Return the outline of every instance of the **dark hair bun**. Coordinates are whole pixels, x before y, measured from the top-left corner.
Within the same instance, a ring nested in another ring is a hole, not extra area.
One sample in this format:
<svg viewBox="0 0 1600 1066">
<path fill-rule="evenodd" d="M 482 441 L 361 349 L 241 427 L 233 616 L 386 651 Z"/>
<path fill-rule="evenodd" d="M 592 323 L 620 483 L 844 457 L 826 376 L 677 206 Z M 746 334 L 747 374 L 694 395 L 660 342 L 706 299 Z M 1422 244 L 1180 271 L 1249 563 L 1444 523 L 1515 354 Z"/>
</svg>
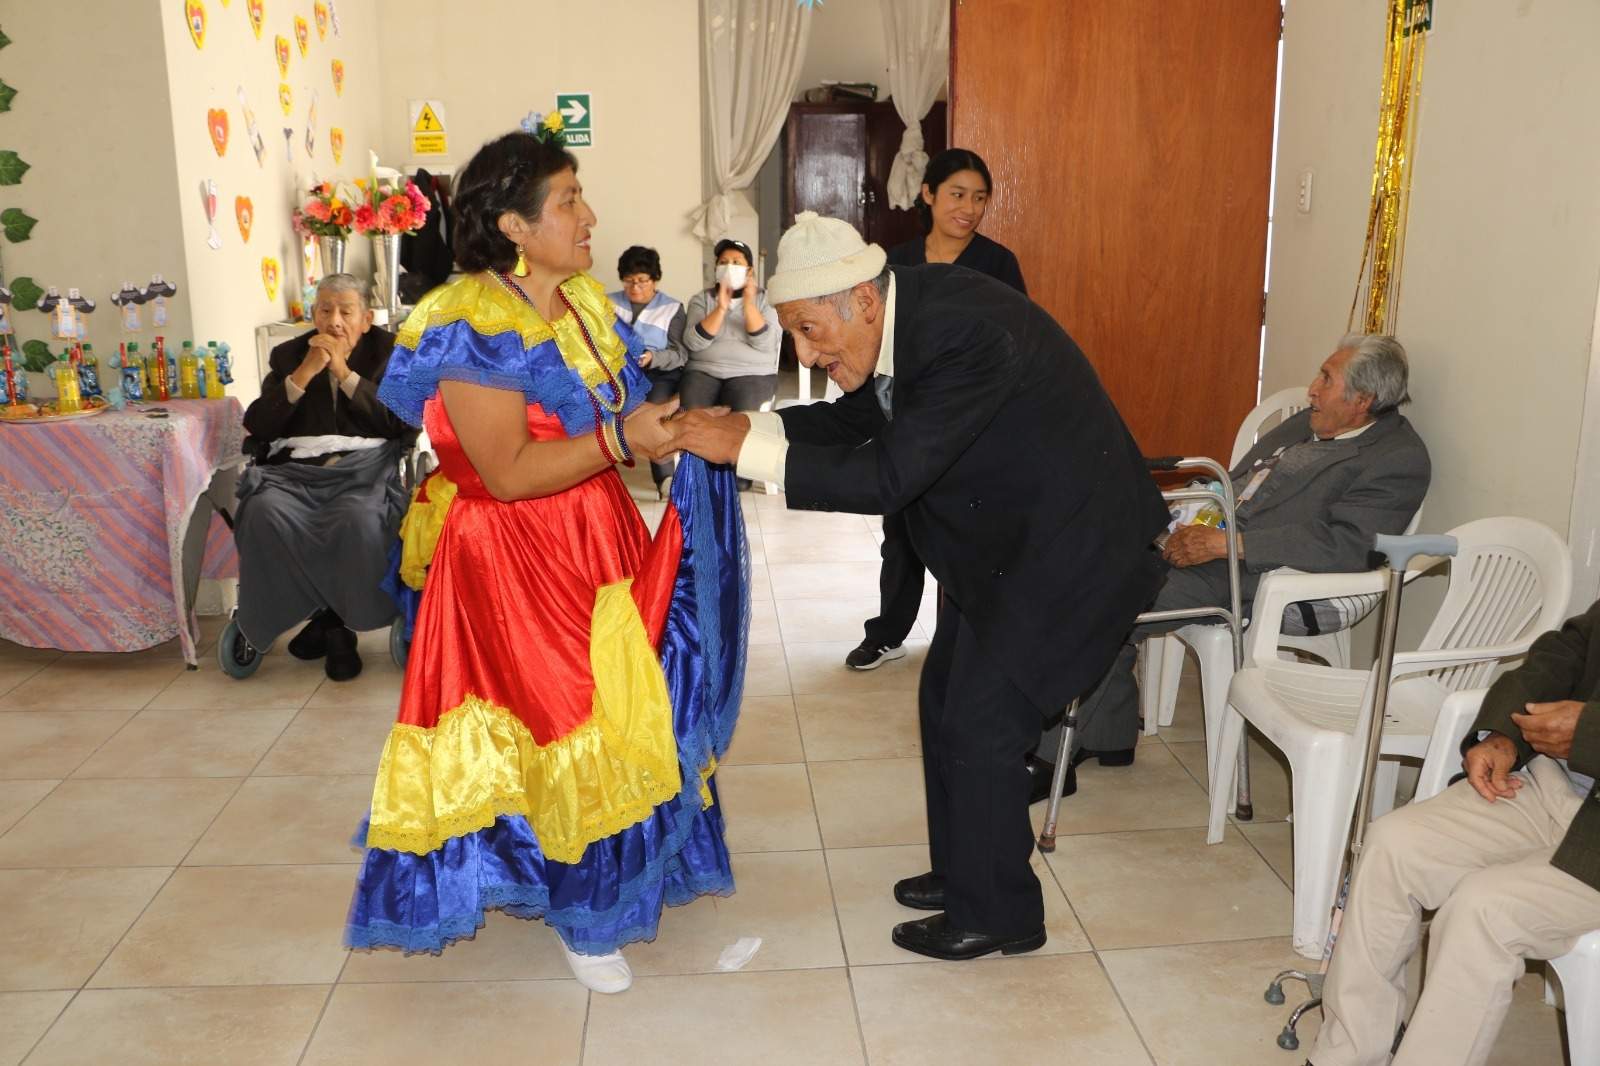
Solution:
<svg viewBox="0 0 1600 1066">
<path fill-rule="evenodd" d="M 499 218 L 510 210 L 530 220 L 538 219 L 548 194 L 550 179 L 565 170 L 577 171 L 578 162 L 571 153 L 525 132 L 512 132 L 483 145 L 457 177 L 452 203 L 452 248 L 458 267 L 467 272 L 510 269 L 516 259 L 516 248 L 499 229 Z"/>
</svg>

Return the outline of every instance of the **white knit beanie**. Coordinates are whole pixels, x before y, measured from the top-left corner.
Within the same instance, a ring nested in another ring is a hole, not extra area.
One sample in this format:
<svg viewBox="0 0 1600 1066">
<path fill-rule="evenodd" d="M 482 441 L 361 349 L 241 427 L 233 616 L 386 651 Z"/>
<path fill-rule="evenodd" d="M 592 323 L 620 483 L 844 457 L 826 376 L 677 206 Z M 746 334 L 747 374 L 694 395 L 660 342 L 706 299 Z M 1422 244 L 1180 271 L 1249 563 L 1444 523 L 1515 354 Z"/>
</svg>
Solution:
<svg viewBox="0 0 1600 1066">
<path fill-rule="evenodd" d="M 816 212 L 806 211 L 797 215 L 795 223 L 779 240 L 777 272 L 768 280 L 767 297 L 773 305 L 804 299 L 814 299 L 849 290 L 856 285 L 877 278 L 886 264 L 886 252 L 877 244 L 867 244 L 853 227 L 842 220 L 820 216 Z"/>
</svg>

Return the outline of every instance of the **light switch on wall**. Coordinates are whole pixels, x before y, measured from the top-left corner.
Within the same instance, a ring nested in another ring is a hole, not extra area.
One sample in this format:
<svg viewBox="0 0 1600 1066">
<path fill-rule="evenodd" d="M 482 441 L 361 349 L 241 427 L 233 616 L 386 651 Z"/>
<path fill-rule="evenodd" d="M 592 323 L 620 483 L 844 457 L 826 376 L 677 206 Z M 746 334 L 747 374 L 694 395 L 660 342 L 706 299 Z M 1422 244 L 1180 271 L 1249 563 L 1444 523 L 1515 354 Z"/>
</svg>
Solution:
<svg viewBox="0 0 1600 1066">
<path fill-rule="evenodd" d="M 1300 173 L 1297 200 L 1297 210 L 1303 214 L 1310 214 L 1312 207 L 1313 170 L 1307 169 Z"/>
</svg>

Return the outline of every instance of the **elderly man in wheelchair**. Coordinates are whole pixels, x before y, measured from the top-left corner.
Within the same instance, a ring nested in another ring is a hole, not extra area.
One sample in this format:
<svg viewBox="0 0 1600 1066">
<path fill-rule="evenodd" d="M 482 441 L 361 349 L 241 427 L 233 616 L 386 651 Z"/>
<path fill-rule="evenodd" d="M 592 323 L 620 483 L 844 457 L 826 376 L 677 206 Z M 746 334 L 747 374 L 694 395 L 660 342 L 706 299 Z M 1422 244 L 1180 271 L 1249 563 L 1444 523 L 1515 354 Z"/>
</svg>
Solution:
<svg viewBox="0 0 1600 1066">
<path fill-rule="evenodd" d="M 1397 1066 L 1484 1063 L 1492 1050 L 1526 959 L 1560 959 L 1600 923 L 1600 762 L 1600 611 L 1600 603 L 1534 642 L 1523 665 L 1499 678 L 1487 692 L 1462 744 L 1465 778 L 1428 800 L 1402 807 L 1372 824 L 1351 890 L 1323 991 L 1324 1022 L 1309 1060 L 1317 1066 L 1375 1066 L 1392 1061 Z M 1423 992 L 1394 1051 L 1407 1003 L 1405 967 L 1420 944 L 1423 910 L 1433 910 Z M 1567 997 L 1567 1012 L 1593 1010 L 1593 1004 Z M 1572 1062 L 1593 1062 L 1575 1047 Z"/>
<path fill-rule="evenodd" d="M 1400 534 L 1424 501 L 1432 470 L 1425 445 L 1398 407 L 1408 401 L 1408 366 L 1403 346 L 1391 336 L 1351 334 L 1341 339 L 1308 388 L 1309 407 L 1289 417 L 1259 440 L 1229 473 L 1236 503 L 1241 593 L 1246 612 L 1262 574 L 1283 566 L 1314 572 L 1365 570 L 1374 533 Z M 1107 766 L 1131 764 L 1139 728 L 1139 699 L 1134 674 L 1138 640 L 1190 623 L 1148 622 L 1137 626 L 1103 681 L 1080 701 L 1072 765 L 1094 756 Z M 1196 523 L 1175 530 L 1165 542 L 1162 556 L 1171 567 L 1150 611 L 1227 606 L 1230 581 L 1224 532 Z M 1061 727 L 1049 730 L 1029 760 L 1034 802 L 1047 796 Z M 1075 777 L 1069 772 L 1063 795 L 1075 791 Z"/>
<path fill-rule="evenodd" d="M 324 660 L 327 677 L 337 681 L 353 679 L 362 669 L 355 632 L 388 626 L 396 614 L 395 603 L 381 587 L 406 501 L 400 469 L 417 433 L 380 403 L 377 393 L 394 345 L 394 335 L 374 327 L 363 284 L 351 274 L 333 274 L 321 280 L 313 310 L 314 330 L 274 348 L 260 397 L 245 411 L 246 451 L 254 461 L 240 478 L 234 531 L 240 560 L 239 610 L 224 649 L 241 639 L 251 657 L 301 620 L 307 623 L 287 645 L 291 655 L 304 660 Z M 254 667 L 236 655 L 231 672 L 241 677 Z"/>
</svg>

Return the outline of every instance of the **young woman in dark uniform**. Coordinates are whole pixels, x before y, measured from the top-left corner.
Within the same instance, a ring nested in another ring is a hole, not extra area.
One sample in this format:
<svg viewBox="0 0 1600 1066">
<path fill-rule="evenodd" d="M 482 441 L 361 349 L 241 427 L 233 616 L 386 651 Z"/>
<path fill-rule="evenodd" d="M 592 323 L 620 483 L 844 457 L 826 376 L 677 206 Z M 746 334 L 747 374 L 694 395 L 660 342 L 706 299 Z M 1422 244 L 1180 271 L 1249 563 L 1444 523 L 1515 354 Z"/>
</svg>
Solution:
<svg viewBox="0 0 1600 1066">
<path fill-rule="evenodd" d="M 1011 250 L 977 232 L 994 187 L 987 166 L 975 152 L 954 147 L 932 157 L 926 170 L 918 207 L 926 235 L 896 246 L 887 253 L 891 266 L 915 266 L 927 263 L 953 263 L 991 276 L 1027 294 L 1019 264 Z M 924 566 L 911 545 L 902 516 L 896 514 L 884 516 L 880 592 L 880 615 L 866 622 L 864 641 L 847 655 L 846 666 L 867 671 L 905 654 L 903 643 L 917 617 L 923 588 Z"/>
</svg>

